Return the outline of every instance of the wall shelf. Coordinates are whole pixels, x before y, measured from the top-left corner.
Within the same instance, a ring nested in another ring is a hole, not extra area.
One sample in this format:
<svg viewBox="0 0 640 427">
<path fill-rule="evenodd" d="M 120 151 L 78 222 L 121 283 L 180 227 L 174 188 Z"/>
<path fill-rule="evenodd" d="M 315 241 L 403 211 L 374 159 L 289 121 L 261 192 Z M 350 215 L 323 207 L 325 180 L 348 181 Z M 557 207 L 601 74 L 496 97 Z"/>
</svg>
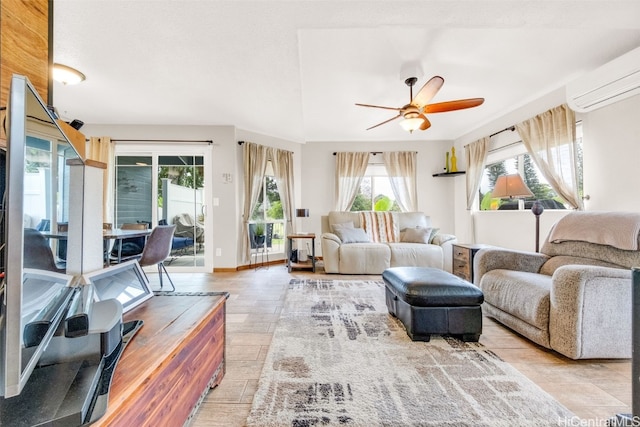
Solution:
<svg viewBox="0 0 640 427">
<path fill-rule="evenodd" d="M 460 175 L 465 174 L 465 171 L 458 171 L 456 172 L 450 172 L 433 174 L 432 176 L 435 177 L 446 177 Z"/>
</svg>

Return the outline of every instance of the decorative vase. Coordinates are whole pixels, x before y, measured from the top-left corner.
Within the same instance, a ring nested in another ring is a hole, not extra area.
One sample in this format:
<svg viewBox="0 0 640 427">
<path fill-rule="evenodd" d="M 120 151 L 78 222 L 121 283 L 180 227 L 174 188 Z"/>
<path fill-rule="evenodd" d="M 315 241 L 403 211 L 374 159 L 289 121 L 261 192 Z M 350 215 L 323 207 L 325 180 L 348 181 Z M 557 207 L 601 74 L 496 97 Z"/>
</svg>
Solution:
<svg viewBox="0 0 640 427">
<path fill-rule="evenodd" d="M 455 154 L 455 147 L 452 147 L 451 152 L 451 156 L 450 161 L 451 165 L 450 168 L 450 172 L 456 172 L 458 171 L 457 166 L 457 158 Z"/>
<path fill-rule="evenodd" d="M 450 172 L 449 159 L 449 152 L 446 152 L 446 160 L 445 169 L 446 173 L 448 173 Z"/>
</svg>

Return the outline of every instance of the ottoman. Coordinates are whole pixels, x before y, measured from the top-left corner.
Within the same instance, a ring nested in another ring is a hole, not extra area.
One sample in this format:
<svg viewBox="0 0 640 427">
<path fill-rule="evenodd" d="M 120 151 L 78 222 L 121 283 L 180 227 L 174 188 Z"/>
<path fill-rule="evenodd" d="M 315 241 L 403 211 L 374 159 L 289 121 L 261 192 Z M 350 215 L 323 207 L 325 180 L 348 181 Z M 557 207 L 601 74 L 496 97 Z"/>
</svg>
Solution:
<svg viewBox="0 0 640 427">
<path fill-rule="evenodd" d="M 415 341 L 429 341 L 432 334 L 457 336 L 464 341 L 478 341 L 482 330 L 482 316 L 481 305 L 484 299 L 482 291 L 471 283 L 440 269 L 423 267 L 393 267 L 385 270 L 382 275 L 386 290 L 386 303 L 389 313 L 399 319 L 403 324 L 409 337 Z"/>
</svg>

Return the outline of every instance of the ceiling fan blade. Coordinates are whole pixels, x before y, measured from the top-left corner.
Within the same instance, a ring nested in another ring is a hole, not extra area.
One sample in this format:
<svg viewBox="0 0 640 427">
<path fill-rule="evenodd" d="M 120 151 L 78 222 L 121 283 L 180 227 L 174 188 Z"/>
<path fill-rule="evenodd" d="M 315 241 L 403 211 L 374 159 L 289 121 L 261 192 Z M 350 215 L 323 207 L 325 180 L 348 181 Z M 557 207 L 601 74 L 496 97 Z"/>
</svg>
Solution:
<svg viewBox="0 0 640 427">
<path fill-rule="evenodd" d="M 475 107 L 480 105 L 484 102 L 484 98 L 471 98 L 469 99 L 464 99 L 426 105 L 423 110 L 427 114 L 451 111 L 470 108 Z"/>
<path fill-rule="evenodd" d="M 420 116 L 419 117 L 423 119 L 423 122 L 421 126 L 420 125 L 420 130 L 424 130 L 428 129 L 431 125 L 430 121 L 427 118 L 424 114 L 420 114 Z"/>
<path fill-rule="evenodd" d="M 381 106 L 368 104 L 356 103 L 355 105 L 359 106 L 377 108 L 390 110 L 401 111 L 402 109 L 403 108 L 391 107 Z"/>
<path fill-rule="evenodd" d="M 377 127 L 392 121 L 402 116 L 403 115 L 399 114 L 398 115 L 392 118 L 375 125 L 366 129 L 367 130 L 369 130 Z"/>
<path fill-rule="evenodd" d="M 442 86 L 444 82 L 443 78 L 439 76 L 434 76 L 428 81 L 424 85 L 411 101 L 411 104 L 421 107 L 427 104 L 435 96 Z"/>
</svg>

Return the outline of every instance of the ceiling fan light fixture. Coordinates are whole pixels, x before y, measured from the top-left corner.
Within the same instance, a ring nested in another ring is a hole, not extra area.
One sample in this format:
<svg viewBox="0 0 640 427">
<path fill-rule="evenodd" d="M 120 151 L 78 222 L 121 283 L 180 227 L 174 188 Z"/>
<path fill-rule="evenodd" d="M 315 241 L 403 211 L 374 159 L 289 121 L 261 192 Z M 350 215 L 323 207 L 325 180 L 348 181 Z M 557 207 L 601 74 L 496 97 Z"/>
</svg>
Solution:
<svg viewBox="0 0 640 427">
<path fill-rule="evenodd" d="M 407 117 L 399 123 L 402 128 L 406 131 L 410 132 L 411 133 L 415 130 L 419 129 L 423 122 L 423 119 L 419 117 Z"/>
<path fill-rule="evenodd" d="M 65 85 L 77 84 L 85 80 L 86 76 L 81 72 L 71 67 L 62 64 L 54 63 L 53 66 L 53 79 Z"/>
</svg>

